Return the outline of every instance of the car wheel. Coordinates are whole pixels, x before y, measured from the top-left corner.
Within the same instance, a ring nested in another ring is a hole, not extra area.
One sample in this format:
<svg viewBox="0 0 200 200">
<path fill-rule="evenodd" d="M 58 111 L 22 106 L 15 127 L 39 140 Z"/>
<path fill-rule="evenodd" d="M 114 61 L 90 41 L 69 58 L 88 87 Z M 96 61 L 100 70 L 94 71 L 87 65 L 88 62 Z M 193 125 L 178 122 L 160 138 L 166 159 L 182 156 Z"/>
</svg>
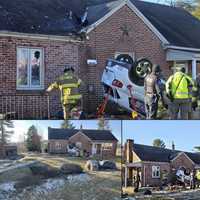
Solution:
<svg viewBox="0 0 200 200">
<path fill-rule="evenodd" d="M 144 86 L 144 80 L 147 75 L 152 69 L 152 64 L 148 59 L 144 58 L 140 59 L 138 61 L 134 62 L 130 70 L 129 71 L 129 77 L 131 81 L 135 84 L 139 86 Z"/>
</svg>

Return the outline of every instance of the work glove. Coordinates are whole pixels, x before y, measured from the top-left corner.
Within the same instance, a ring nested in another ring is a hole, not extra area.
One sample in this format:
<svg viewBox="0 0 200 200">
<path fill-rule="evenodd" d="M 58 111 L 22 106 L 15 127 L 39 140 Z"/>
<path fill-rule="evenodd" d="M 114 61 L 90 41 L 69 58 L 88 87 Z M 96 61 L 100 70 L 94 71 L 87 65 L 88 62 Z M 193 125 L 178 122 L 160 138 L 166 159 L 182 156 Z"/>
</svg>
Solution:
<svg viewBox="0 0 200 200">
<path fill-rule="evenodd" d="M 192 102 L 192 109 L 195 111 L 198 106 L 197 102 L 195 101 L 196 102 Z"/>
</svg>

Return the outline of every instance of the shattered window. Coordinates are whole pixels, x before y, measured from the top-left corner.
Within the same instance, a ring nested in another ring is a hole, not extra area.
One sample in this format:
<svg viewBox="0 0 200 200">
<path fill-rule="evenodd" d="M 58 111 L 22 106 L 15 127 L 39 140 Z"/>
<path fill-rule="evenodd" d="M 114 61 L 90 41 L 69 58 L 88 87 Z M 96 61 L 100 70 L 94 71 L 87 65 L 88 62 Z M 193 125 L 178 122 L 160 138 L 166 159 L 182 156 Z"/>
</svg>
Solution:
<svg viewBox="0 0 200 200">
<path fill-rule="evenodd" d="M 43 87 L 43 78 L 42 80 L 43 74 L 43 67 L 44 69 L 43 62 L 44 62 L 43 57 L 43 50 L 38 48 L 17 48 L 17 88 L 20 89 L 42 89 Z"/>
<path fill-rule="evenodd" d="M 41 80 L 40 76 L 41 72 L 40 74 L 41 64 L 41 50 L 37 50 L 33 49 L 35 50 L 31 50 L 31 85 L 38 86 L 40 86 L 40 82 Z"/>
</svg>

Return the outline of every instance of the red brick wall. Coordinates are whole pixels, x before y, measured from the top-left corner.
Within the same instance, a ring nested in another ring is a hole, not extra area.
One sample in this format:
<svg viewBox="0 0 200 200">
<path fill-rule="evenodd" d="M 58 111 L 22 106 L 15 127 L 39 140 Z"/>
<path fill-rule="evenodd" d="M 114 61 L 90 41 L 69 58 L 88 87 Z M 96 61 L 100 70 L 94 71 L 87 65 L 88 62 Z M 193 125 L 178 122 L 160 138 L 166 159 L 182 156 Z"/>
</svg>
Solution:
<svg viewBox="0 0 200 200">
<path fill-rule="evenodd" d="M 48 152 L 51 153 L 66 153 L 67 151 L 68 140 L 49 140 L 48 147 Z M 56 145 L 58 142 L 61 146 L 61 147 L 59 150 L 56 146 Z"/>
<path fill-rule="evenodd" d="M 0 85 L 1 83 L 0 94 L 3 95 L 27 94 L 34 95 L 36 97 L 28 100 L 25 96 L 24 104 L 25 110 L 22 112 L 31 114 L 27 118 L 35 118 L 40 118 L 38 113 L 34 115 L 35 110 L 38 110 L 37 106 L 40 105 L 43 109 L 43 115 L 47 116 L 47 102 L 46 98 L 41 99 L 41 92 L 35 91 L 16 91 L 16 79 L 17 63 L 16 49 L 18 46 L 23 47 L 42 47 L 44 50 L 44 63 L 45 67 L 44 72 L 45 73 L 44 78 L 45 88 L 47 88 L 49 84 L 53 82 L 58 76 L 62 74 L 64 69 L 66 65 L 75 67 L 76 73 L 80 73 L 79 66 L 78 58 L 79 54 L 79 45 L 73 43 L 57 41 L 40 40 L 28 39 L 23 39 L 7 37 L 1 37 L 0 40 Z M 57 93 L 53 91 L 50 101 L 51 113 L 53 114 L 57 112 L 61 107 Z M 14 99 L 10 100 L 7 100 L 12 102 L 16 101 L 16 106 L 21 103 L 21 99 Z M 6 109 L 13 111 L 14 105 L 10 105 L 10 109 L 8 104 L 6 108 L 4 108 L 4 113 Z"/>
<path fill-rule="evenodd" d="M 112 144 L 112 149 L 108 150 L 104 150 L 102 151 L 102 155 L 103 159 L 107 159 L 114 158 L 116 156 L 117 146 L 117 141 L 113 142 L 115 141 L 111 142 Z M 109 141 L 107 142 L 105 140 L 105 143 L 110 143 Z"/>
<path fill-rule="evenodd" d="M 135 13 L 126 6 L 124 6 L 92 31 L 89 35 L 89 39 L 85 43 L 80 45 L 67 42 L 55 41 L 45 41 L 29 39 L 23 39 L 7 37 L 0 37 L 0 81 L 1 85 L 0 94 L 12 95 L 18 93 L 16 90 L 16 47 L 19 46 L 40 47 L 44 47 L 45 67 L 45 88 L 62 73 L 65 65 L 69 65 L 74 67 L 82 80 L 83 80 L 82 92 L 84 92 L 84 110 L 96 113 L 97 106 L 102 100 L 102 96 L 103 92 L 101 83 L 100 82 L 105 63 L 108 58 L 113 58 L 116 51 L 117 52 L 130 52 L 135 53 L 136 58 L 145 57 L 149 58 L 154 63 L 160 64 L 164 70 L 165 74 L 169 73 L 168 65 L 165 60 L 165 51 L 162 49 L 160 40 L 157 37 L 143 22 Z M 59 96 L 52 92 L 52 96 L 50 99 L 51 113 L 54 114 L 62 107 L 59 103 Z M 86 60 L 89 58 L 97 58 L 98 64 L 96 67 L 91 67 L 86 65 Z M 121 27 L 125 24 L 127 24 L 129 30 L 129 36 L 122 37 L 122 32 Z M 34 110 L 32 103 L 27 102 L 26 108 L 27 112 L 33 113 L 32 109 Z M 94 93 L 88 95 L 88 84 L 94 85 Z M 46 100 L 43 100 L 44 108 L 47 105 Z M 47 115 L 47 108 L 44 115 Z M 38 99 L 41 97 L 36 97 L 34 98 Z M 37 118 L 34 115 L 33 118 Z"/>
<path fill-rule="evenodd" d="M 142 186 L 148 186 L 146 185 L 153 186 L 159 186 L 161 183 L 161 178 L 152 178 L 152 166 L 160 166 L 160 171 L 162 174 L 162 171 L 167 170 L 165 171 L 170 172 L 170 165 L 169 163 L 165 163 L 149 162 L 145 162 L 143 163 L 142 172 Z"/>
<path fill-rule="evenodd" d="M 164 74 L 168 74 L 170 73 L 168 65 L 166 61 L 165 51 L 162 49 L 160 40 L 157 37 L 143 22 L 134 12 L 126 6 L 122 8 L 93 30 L 89 35 L 90 40 L 86 42 L 88 47 L 88 52 L 91 52 L 88 58 L 97 58 L 98 64 L 96 67 L 88 67 L 89 74 L 87 75 L 91 78 L 88 81 L 89 84 L 93 84 L 95 87 L 95 94 L 89 95 L 90 107 L 90 111 L 95 110 L 97 105 L 101 102 L 102 98 L 102 87 L 100 83 L 101 78 L 102 74 L 107 58 L 113 58 L 116 51 L 117 52 L 134 52 L 137 59 L 141 57 L 146 57 L 150 59 L 154 63 L 161 65 L 164 71 Z M 129 30 L 129 36 L 122 37 L 122 31 L 120 27 L 124 25 L 127 24 Z"/>
<path fill-rule="evenodd" d="M 80 142 L 82 145 L 82 150 L 84 150 L 89 153 L 91 154 L 92 152 L 92 143 L 90 139 L 88 139 L 85 135 L 78 133 L 80 134 L 77 134 L 70 138 L 69 141 L 70 144 L 76 144 L 76 142 Z"/>
<path fill-rule="evenodd" d="M 194 165 L 190 159 L 189 160 L 187 156 L 184 155 L 186 154 L 181 154 L 180 156 L 176 156 L 178 157 L 174 159 L 171 163 L 171 167 L 175 169 L 178 169 L 180 167 L 184 167 L 184 168 L 192 170 L 194 167 Z"/>
</svg>

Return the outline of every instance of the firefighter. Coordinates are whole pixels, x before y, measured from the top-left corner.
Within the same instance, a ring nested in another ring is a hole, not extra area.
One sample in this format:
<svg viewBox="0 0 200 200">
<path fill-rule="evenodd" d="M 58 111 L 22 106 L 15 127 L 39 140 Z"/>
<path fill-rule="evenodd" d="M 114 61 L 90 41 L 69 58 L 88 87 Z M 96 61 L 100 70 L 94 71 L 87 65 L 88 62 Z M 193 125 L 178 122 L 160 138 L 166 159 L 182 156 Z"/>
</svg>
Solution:
<svg viewBox="0 0 200 200">
<path fill-rule="evenodd" d="M 190 189 L 195 189 L 196 187 L 195 173 L 195 170 L 193 170 L 192 172 L 191 170 L 190 177 Z"/>
<path fill-rule="evenodd" d="M 63 109 L 64 119 L 68 119 L 70 116 L 71 111 L 74 107 L 79 106 L 81 102 L 82 96 L 79 92 L 79 88 L 81 83 L 81 80 L 77 78 L 74 74 L 74 68 L 70 67 L 72 68 L 66 68 L 63 75 L 59 77 L 57 81 L 53 83 L 48 87 L 47 92 L 49 92 L 53 90 L 54 89 L 59 89 L 61 94 L 61 102 Z"/>
<path fill-rule="evenodd" d="M 162 91 L 160 87 L 160 82 L 161 82 L 159 77 L 161 72 L 160 66 L 158 65 L 153 65 L 152 70 L 146 77 L 144 81 L 145 99 L 145 105 L 146 119 L 156 119 L 158 107 L 158 104 L 159 98 L 162 98 L 162 102 L 163 102 L 163 98 Z"/>
<path fill-rule="evenodd" d="M 180 70 L 171 76 L 169 78 L 166 83 L 166 91 L 167 95 L 170 100 L 169 110 L 170 118 L 171 119 L 177 119 L 178 117 L 179 109 L 180 111 L 181 119 L 189 119 L 190 112 L 192 112 L 192 108 L 195 110 L 197 106 L 197 92 L 194 81 L 186 74 L 185 73 L 185 68 L 180 68 Z"/>
</svg>

